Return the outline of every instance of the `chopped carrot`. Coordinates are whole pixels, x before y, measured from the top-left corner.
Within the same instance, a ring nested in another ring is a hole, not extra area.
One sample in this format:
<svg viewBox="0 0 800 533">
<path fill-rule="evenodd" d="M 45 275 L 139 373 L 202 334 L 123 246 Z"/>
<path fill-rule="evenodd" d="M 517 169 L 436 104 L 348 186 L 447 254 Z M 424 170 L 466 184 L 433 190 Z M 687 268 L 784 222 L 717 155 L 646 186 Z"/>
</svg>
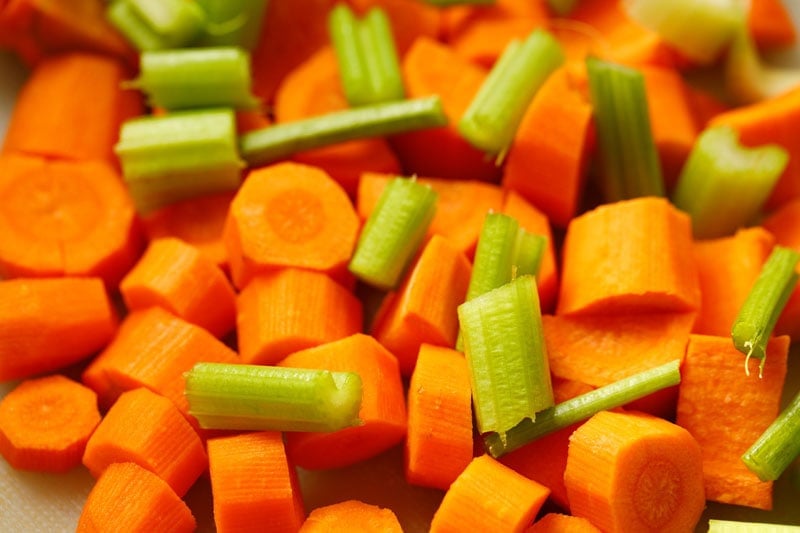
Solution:
<svg viewBox="0 0 800 533">
<path fill-rule="evenodd" d="M 0 382 L 28 377 L 60 369 L 88 358 L 107 345 L 114 335 L 117 325 L 117 318 L 103 283 L 99 278 L 18 279 L 0 281 Z"/>
<path fill-rule="evenodd" d="M 356 12 L 363 14 L 371 8 L 380 8 L 386 13 L 390 21 L 397 50 L 400 56 L 404 55 L 417 39 L 421 37 L 433 39 L 438 39 L 441 17 L 439 8 L 414 0 L 346 0 Z"/>
<path fill-rule="evenodd" d="M 167 483 L 148 470 L 134 463 L 124 462 L 110 465 L 99 479 L 92 489 L 85 503 L 77 525 L 77 532 L 84 533 L 110 531 L 129 533 L 148 531 L 168 531 L 176 533 L 189 533 L 196 530 L 197 523 L 190 509 L 170 487 Z"/>
<path fill-rule="evenodd" d="M 681 532 L 692 531 L 698 523 L 705 504 L 701 450 L 696 440 L 683 428 L 663 419 L 640 413 L 621 413 L 602 411 L 583 423 L 571 436 L 566 470 L 564 476 L 572 514 L 586 519 L 603 531 L 644 531 Z"/>
<path fill-rule="evenodd" d="M 419 348 L 419 355 L 408 389 L 408 429 L 405 447 L 405 479 L 412 484 L 446 490 L 473 459 L 473 450 L 471 399 L 468 368 L 463 354 L 452 349 L 425 344 Z"/>
<path fill-rule="evenodd" d="M 0 401 L 0 453 L 15 469 L 55 472 L 65 472 L 79 465 L 87 442 L 101 418 L 95 393 L 86 387 L 61 375 L 53 375 L 22 382 Z"/>
<path fill-rule="evenodd" d="M 273 121 L 261 110 L 258 109 L 254 110 L 236 110 L 236 122 L 237 134 L 241 135 L 250 131 L 261 129 L 269 126 L 273 124 Z"/>
<path fill-rule="evenodd" d="M 112 463 L 133 462 L 153 472 L 165 481 L 178 496 L 182 497 L 207 468 L 208 459 L 199 436 L 173 403 L 168 399 L 145 388 L 139 388 L 123 393 L 111 407 L 89 439 L 83 457 L 83 463 L 97 479 Z"/>
<path fill-rule="evenodd" d="M 689 217 L 662 198 L 645 197 L 604 205 L 573 219 L 567 230 L 563 247 L 562 279 L 557 309 L 557 314 L 580 314 L 689 311 L 697 309 L 700 302 L 698 277 L 692 254 L 692 231 Z"/>
<path fill-rule="evenodd" d="M 341 531 L 380 532 L 391 533 L 402 533 L 402 528 L 394 512 L 390 509 L 369 504 L 356 500 L 347 500 L 338 503 L 316 508 L 308 516 L 300 529 L 300 533 L 333 533 Z"/>
<path fill-rule="evenodd" d="M 536 29 L 545 28 L 549 20 L 549 16 L 543 2 L 536 1 L 529 4 L 537 7 L 539 11 L 521 16 L 512 16 L 497 11 L 498 8 L 487 10 L 472 18 L 450 39 L 449 43 L 458 54 L 470 62 L 480 65 L 488 69 L 496 62 L 509 42 L 514 39 L 522 40 Z"/>
<path fill-rule="evenodd" d="M 201 254 L 197 248 L 177 238 L 164 238 L 153 241 L 138 262 L 121 281 L 119 289 L 129 311 L 154 306 L 160 306 L 186 321 L 204 328 L 217 337 L 221 337 L 234 329 L 236 318 L 236 295 L 223 271 Z"/>
<path fill-rule="evenodd" d="M 796 42 L 797 34 L 793 19 L 784 2 L 777 0 L 750 0 L 747 21 L 747 27 L 753 39 L 759 48 L 763 49 L 789 47 Z"/>
<path fill-rule="evenodd" d="M 685 361 L 682 366 L 676 423 L 688 430 L 701 446 L 703 458 L 702 468 L 707 500 L 768 510 L 772 508 L 772 496 L 773 482 L 763 482 L 741 461 L 741 457 L 779 414 L 781 394 L 786 376 L 789 338 L 785 336 L 771 339 L 768 345 L 768 360 L 761 378 L 754 373 L 748 376 L 743 372 L 741 355 L 728 337 L 693 335 L 690 339 Z"/>
<path fill-rule="evenodd" d="M 473 531 L 477 523 L 486 531 L 521 531 L 529 525 L 549 495 L 549 489 L 513 471 L 488 455 L 484 454 L 473 459 L 447 491 L 431 522 L 431 533 Z"/>
<path fill-rule="evenodd" d="M 800 250 L 800 232 L 798 228 L 800 224 L 800 197 L 784 204 L 765 218 L 761 225 L 775 236 L 775 244 L 791 248 L 795 250 Z M 775 326 L 774 333 L 778 335 L 788 335 L 793 339 L 800 336 L 800 288 L 796 287 L 785 306 Z"/>
<path fill-rule="evenodd" d="M 383 309 L 378 311 L 372 330 L 373 336 L 397 357 L 402 375 L 410 376 L 415 366 L 420 347 L 423 343 L 454 348 L 458 332 L 457 306 L 464 302 L 470 279 L 471 267 L 469 260 L 443 237 L 435 234 L 428 242 L 398 289 L 387 296 Z"/>
<path fill-rule="evenodd" d="M 107 164 L 97 161 L 70 162 L 49 160 L 15 155 L 0 157 L 0 277 L 100 276 L 110 287 L 114 287 L 136 260 L 144 245 L 132 202 L 117 173 Z"/>
<path fill-rule="evenodd" d="M 305 513 L 295 468 L 287 458 L 281 432 L 253 432 L 239 435 L 213 438 L 208 441 L 209 467 L 213 500 L 214 520 L 218 531 L 234 531 L 243 532 L 272 531 L 281 532 L 298 531 L 305 518 Z"/>
<path fill-rule="evenodd" d="M 317 168 L 296 163 L 280 163 L 251 171 L 231 204 L 223 235 L 228 254 L 232 279 L 237 288 L 243 288 L 255 274 L 282 267 L 304 268 L 329 274 L 339 281 L 346 281 L 349 275 L 346 269 L 358 235 L 360 221 L 345 191 L 325 172 Z"/>
<path fill-rule="evenodd" d="M 720 96 L 709 90 L 686 84 L 686 92 L 690 109 L 694 118 L 695 127 L 698 132 L 703 130 L 713 118 L 729 109 L 729 106 L 722 100 Z"/>
<path fill-rule="evenodd" d="M 537 521 L 530 527 L 526 531 L 526 533 L 600 533 L 600 530 L 585 518 L 557 513 L 548 513 Z"/>
<path fill-rule="evenodd" d="M 246 285 L 237 298 L 237 324 L 239 351 L 243 362 L 250 364 L 274 364 L 293 352 L 312 347 L 349 336 L 362 331 L 363 315 L 361 302 L 349 291 L 322 273 L 294 268 L 283 268 L 273 272 L 257 275 Z"/>
<path fill-rule="evenodd" d="M 362 425 L 328 433 L 287 433 L 287 453 L 291 460 L 301 467 L 309 469 L 325 469 L 346 466 L 374 456 L 399 443 L 406 434 L 406 408 L 402 382 L 396 358 L 372 337 L 362 334 L 356 334 L 349 337 L 293 353 L 280 362 L 278 366 L 357 372 L 363 383 L 362 402 L 359 414 Z"/>
</svg>

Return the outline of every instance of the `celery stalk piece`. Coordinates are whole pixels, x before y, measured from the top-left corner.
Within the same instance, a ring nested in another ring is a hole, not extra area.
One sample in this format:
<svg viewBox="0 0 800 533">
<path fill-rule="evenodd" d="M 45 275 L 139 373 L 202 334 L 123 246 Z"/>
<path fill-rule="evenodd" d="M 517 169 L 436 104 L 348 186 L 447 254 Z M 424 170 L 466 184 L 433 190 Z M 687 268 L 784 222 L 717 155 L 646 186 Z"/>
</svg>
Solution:
<svg viewBox="0 0 800 533">
<path fill-rule="evenodd" d="M 731 335 L 736 349 L 745 354 L 745 371 L 749 376 L 749 360 L 752 356 L 760 360 L 759 375 L 763 374 L 763 369 L 766 359 L 766 346 L 779 317 L 798 281 L 797 265 L 800 260 L 800 252 L 781 246 L 775 246 L 762 267 L 761 271 L 739 311 L 732 327 Z"/>
<path fill-rule="evenodd" d="M 428 228 L 436 210 L 438 195 L 431 187 L 422 184 L 411 178 L 395 178 L 389 182 L 381 195 L 375 208 L 365 223 L 348 268 L 357 278 L 374 287 L 382 289 L 391 289 L 396 287 L 425 237 Z"/>
<path fill-rule="evenodd" d="M 130 82 L 130 86 L 140 89 L 148 95 L 148 101 L 152 105 L 172 110 L 191 108 L 231 107 L 242 109 L 256 108 L 260 102 L 251 94 L 251 81 L 250 58 L 247 52 L 237 47 L 211 47 L 168 50 L 148 51 L 141 54 L 139 78 Z"/>
<path fill-rule="evenodd" d="M 565 16 L 569 14 L 575 6 L 578 0 L 547 0 L 547 4 L 554 13 L 559 16 Z"/>
<path fill-rule="evenodd" d="M 495 434 L 504 443 L 508 432 L 523 420 L 535 420 L 538 412 L 553 406 L 553 393 L 542 327 L 540 308 L 535 278 L 531 276 L 523 276 L 458 306 L 458 314 L 470 376 L 474 408 L 479 432 Z"/>
<path fill-rule="evenodd" d="M 496 435 L 491 434 L 484 436 L 484 442 L 489 453 L 496 458 L 513 451 L 539 438 L 586 419 L 601 411 L 616 408 L 660 390 L 680 383 L 680 360 L 675 360 L 632 375 L 573 398 L 538 413 L 535 421 L 524 420 L 506 434 L 505 441 Z"/>
<path fill-rule="evenodd" d="M 139 16 L 127 0 L 114 0 L 108 4 L 106 11 L 106 17 L 109 21 L 121 34 L 129 42 L 139 51 L 155 50 L 168 48 L 171 46 L 143 20 Z"/>
<path fill-rule="evenodd" d="M 264 16 L 269 0 L 195 0 L 205 10 L 206 20 L 198 45 L 215 47 L 222 46 L 237 46 L 247 50 L 254 49 L 258 41 Z"/>
<path fill-rule="evenodd" d="M 203 428 L 220 429 L 329 432 L 360 424 L 358 416 L 362 397 L 362 382 L 358 373 L 257 365 L 214 363 L 197 363 L 185 376 L 185 395 L 189 403 L 189 414 L 195 417 Z"/>
<path fill-rule="evenodd" d="M 120 139 L 114 149 L 122 164 L 123 175 L 138 211 L 144 213 L 185 198 L 216 192 L 235 190 L 240 185 L 242 164 L 237 151 L 235 119 L 231 109 L 215 109 L 211 110 L 175 112 L 163 117 L 142 117 L 125 122 L 121 128 Z"/>
<path fill-rule="evenodd" d="M 565 56 L 560 44 L 553 36 L 544 30 L 536 29 L 523 41 L 511 41 L 495 64 L 476 95 L 459 121 L 458 128 L 461 135 L 475 147 L 501 159 L 510 146 L 520 122 L 528 105 L 547 77 L 565 61 Z"/>
<path fill-rule="evenodd" d="M 415 130 L 442 126 L 448 124 L 439 95 L 426 97 L 377 104 L 350 109 L 298 121 L 279 124 L 246 133 L 240 137 L 240 152 L 250 166 L 264 165 L 303 151 L 357 139 L 390 135 Z"/>
<path fill-rule="evenodd" d="M 329 12 L 328 25 L 330 39 L 336 54 L 341 83 L 347 101 L 352 106 L 369 101 L 370 95 L 369 75 L 364 55 L 367 51 L 361 47 L 359 36 L 359 21 L 353 12 L 347 5 L 339 3 Z"/>
<path fill-rule="evenodd" d="M 527 275 L 538 276 L 541 264 L 547 244 L 547 237 L 543 235 L 529 233 L 521 227 L 518 233 L 514 256 L 514 271 L 511 278 Z"/>
<path fill-rule="evenodd" d="M 659 160 L 652 134 L 643 75 L 637 69 L 590 57 L 586 61 L 598 140 L 601 187 L 606 201 L 611 202 L 643 196 L 664 196 L 664 187 Z"/>
<path fill-rule="evenodd" d="M 796 526 L 768 523 L 746 522 L 727 520 L 713 519 L 709 519 L 709 524 L 708 533 L 800 533 L 800 526 Z"/>
<path fill-rule="evenodd" d="M 705 1 L 689 0 L 624 0 L 623 5 L 625 11 L 633 20 L 654 31 L 667 43 L 698 64 L 706 65 L 711 63 L 719 57 L 723 49 L 728 45 L 739 22 L 746 17 L 745 3 L 741 0 L 709 0 Z"/>
<path fill-rule="evenodd" d="M 202 8 L 192 0 L 119 0 L 111 6 L 110 20 L 139 50 L 150 50 L 182 47 L 190 44 L 199 34 L 205 23 L 205 14 Z M 124 2 L 128 9 L 118 5 Z"/>
<path fill-rule="evenodd" d="M 691 216 L 694 237 L 700 239 L 722 237 L 751 222 L 758 213 L 787 165 L 789 158 L 785 149 L 777 145 L 767 145 L 751 148 L 741 145 L 738 140 L 738 133 L 732 128 L 725 126 L 707 128 L 698 138 L 683 168 L 671 199 L 676 206 Z"/>
<path fill-rule="evenodd" d="M 785 470 L 800 454 L 800 391 L 789 404 L 784 408 L 775 420 L 743 455 L 742 460 L 750 470 L 754 473 L 763 481 L 776 480 Z"/>
<path fill-rule="evenodd" d="M 387 101 L 401 100 L 406 96 L 397 52 L 390 22 L 384 11 L 379 8 L 371 8 L 361 20 L 359 35 L 362 49 L 366 50 L 364 56 L 370 76 L 370 80 L 375 103 Z"/>
</svg>

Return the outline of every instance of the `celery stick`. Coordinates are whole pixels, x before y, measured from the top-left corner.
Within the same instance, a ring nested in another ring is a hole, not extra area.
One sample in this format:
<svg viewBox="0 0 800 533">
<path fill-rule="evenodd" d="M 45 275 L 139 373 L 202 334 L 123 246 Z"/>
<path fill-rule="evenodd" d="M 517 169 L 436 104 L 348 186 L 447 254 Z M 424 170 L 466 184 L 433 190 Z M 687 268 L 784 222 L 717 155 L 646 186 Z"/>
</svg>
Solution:
<svg viewBox="0 0 800 533">
<path fill-rule="evenodd" d="M 672 196 L 673 203 L 691 216 L 694 236 L 699 239 L 721 237 L 729 234 L 753 221 L 786 167 L 789 158 L 786 150 L 777 145 L 765 145 L 753 148 L 744 147 L 738 141 L 738 134 L 734 129 L 724 126 L 708 128 L 699 136 L 683 168 Z"/>
<path fill-rule="evenodd" d="M 800 526 L 796 526 L 767 523 L 745 522 L 715 519 L 709 519 L 709 524 L 708 533 L 800 533 Z"/>
<path fill-rule="evenodd" d="M 535 278 L 531 276 L 522 276 L 496 289 L 490 291 L 458 306 L 458 314 L 470 376 L 474 407 L 479 433 L 494 433 L 501 442 L 505 442 L 508 432 L 523 420 L 534 420 L 539 412 L 553 405 L 553 394 L 544 340 L 539 302 Z"/>
<path fill-rule="evenodd" d="M 334 431 L 359 424 L 358 413 L 361 405 L 362 383 L 359 375 L 352 372 L 333 372 L 325 370 L 289 368 L 271 366 L 217 363 L 197 363 L 185 376 L 185 395 L 189 403 L 189 414 L 195 417 L 203 428 L 221 429 L 293 431 L 310 431 L 321 432 Z"/>
<path fill-rule="evenodd" d="M 118 0 L 111 6 L 110 21 L 140 50 L 150 50 L 182 47 L 190 44 L 199 34 L 205 23 L 205 15 L 203 10 L 195 1 L 185 0 Z M 124 3 L 126 7 L 118 5 Z"/>
<path fill-rule="evenodd" d="M 558 404 L 538 413 L 535 420 L 524 420 L 506 434 L 505 440 L 494 434 L 484 435 L 484 441 L 488 452 L 494 457 L 499 457 L 544 436 L 586 419 L 600 411 L 616 408 L 665 388 L 676 385 L 680 382 L 680 360 L 675 360 L 639 373 L 635 374 Z"/>
<path fill-rule="evenodd" d="M 247 133 L 240 137 L 240 149 L 243 157 L 250 166 L 264 165 L 292 155 L 299 152 L 356 139 L 384 136 L 420 129 L 442 126 L 447 123 L 439 95 L 428 97 L 376 104 L 332 113 L 318 117 L 275 125 Z"/>
<path fill-rule="evenodd" d="M 790 403 L 747 451 L 743 454 L 742 459 L 750 471 L 754 473 L 763 481 L 776 480 L 800 454 L 800 392 L 799 392 Z"/>
<path fill-rule="evenodd" d="M 512 278 L 527 275 L 538 276 L 541 264 L 547 245 L 547 237 L 543 235 L 529 233 L 521 227 L 517 236 L 517 240 L 514 253 Z"/>
<path fill-rule="evenodd" d="M 405 96 L 404 86 L 390 21 L 383 10 L 379 8 L 371 8 L 361 21 L 359 35 L 362 49 L 367 50 L 364 55 L 370 76 L 374 103 L 397 100 L 402 100 Z"/>
<path fill-rule="evenodd" d="M 371 96 L 371 89 L 369 81 L 369 75 L 364 54 L 369 53 L 361 45 L 359 37 L 359 22 L 352 10 L 345 4 L 339 3 L 329 12 L 328 25 L 330 37 L 337 59 L 342 87 L 348 103 L 353 106 L 368 102 Z"/>
<path fill-rule="evenodd" d="M 437 194 L 430 186 L 421 184 L 414 179 L 396 178 L 389 182 L 380 197 L 378 203 L 363 227 L 359 240 L 348 267 L 350 271 L 359 279 L 374 287 L 382 289 L 391 289 L 396 287 L 421 244 L 436 210 Z"/>
<path fill-rule="evenodd" d="M 206 21 L 198 45 L 203 46 L 237 46 L 249 50 L 254 49 L 258 41 L 264 16 L 269 0 L 196 0 L 206 13 Z"/>
<path fill-rule="evenodd" d="M 127 0 L 115 0 L 110 3 L 106 9 L 106 17 L 109 21 L 120 33 L 129 42 L 137 49 L 141 51 L 154 50 L 169 48 L 171 46 L 145 22 L 139 16 L 131 6 Z"/>
</svg>

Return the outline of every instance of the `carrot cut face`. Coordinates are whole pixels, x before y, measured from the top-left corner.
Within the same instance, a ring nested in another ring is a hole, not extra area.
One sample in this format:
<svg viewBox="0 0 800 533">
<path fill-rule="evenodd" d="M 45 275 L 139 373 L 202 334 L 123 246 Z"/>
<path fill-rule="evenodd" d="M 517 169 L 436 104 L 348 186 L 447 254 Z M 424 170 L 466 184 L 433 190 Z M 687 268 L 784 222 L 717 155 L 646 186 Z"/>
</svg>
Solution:
<svg viewBox="0 0 800 533">
<path fill-rule="evenodd" d="M 557 513 L 548 513 L 537 521 L 530 527 L 526 531 L 526 533 L 600 533 L 600 530 L 585 518 Z"/>
<path fill-rule="evenodd" d="M 747 20 L 747 27 L 753 39 L 759 48 L 766 49 L 790 46 L 796 42 L 797 34 L 793 20 L 784 3 L 779 0 L 750 0 Z"/>
<path fill-rule="evenodd" d="M 522 40 L 537 28 L 546 28 L 549 18 L 546 8 L 540 1 L 530 2 L 531 6 L 538 6 L 540 12 L 514 17 L 499 11 L 487 11 L 471 18 L 449 41 L 450 46 L 462 57 L 471 62 L 490 69 L 500 56 L 507 45 L 513 39 Z"/>
<path fill-rule="evenodd" d="M 300 533 L 329 533 L 337 530 L 342 531 L 370 531 L 392 533 L 402 533 L 402 528 L 394 512 L 390 509 L 369 504 L 356 500 L 348 500 L 314 509 L 308 516 L 300 529 Z"/>
</svg>

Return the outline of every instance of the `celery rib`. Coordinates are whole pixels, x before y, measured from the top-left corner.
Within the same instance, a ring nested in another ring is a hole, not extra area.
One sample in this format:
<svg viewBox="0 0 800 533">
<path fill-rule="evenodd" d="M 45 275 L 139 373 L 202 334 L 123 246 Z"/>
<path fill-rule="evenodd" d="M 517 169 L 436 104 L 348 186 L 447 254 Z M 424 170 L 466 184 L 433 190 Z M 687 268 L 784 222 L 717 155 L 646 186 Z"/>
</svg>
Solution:
<svg viewBox="0 0 800 533">
<path fill-rule="evenodd" d="M 790 403 L 747 451 L 743 454 L 742 459 L 750 471 L 754 473 L 763 481 L 776 480 L 800 454 L 800 392 L 799 392 Z"/>
</svg>

